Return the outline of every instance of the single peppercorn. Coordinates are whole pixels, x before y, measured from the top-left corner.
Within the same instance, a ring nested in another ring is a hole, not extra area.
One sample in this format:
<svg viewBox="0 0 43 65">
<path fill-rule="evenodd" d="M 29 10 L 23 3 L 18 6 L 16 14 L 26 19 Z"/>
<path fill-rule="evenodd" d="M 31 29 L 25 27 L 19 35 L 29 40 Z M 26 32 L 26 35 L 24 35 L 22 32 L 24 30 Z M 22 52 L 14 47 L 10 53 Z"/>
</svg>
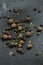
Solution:
<svg viewBox="0 0 43 65">
<path fill-rule="evenodd" d="M 10 18 L 9 20 L 8 18 L 8 23 L 10 24 L 14 23 L 14 19 Z"/>
<path fill-rule="evenodd" d="M 19 32 L 20 31 L 22 30 L 22 26 L 20 24 L 18 27 Z"/>
<path fill-rule="evenodd" d="M 30 37 L 31 36 L 32 36 L 34 32 L 32 31 L 27 31 L 26 34 L 26 36 Z"/>
<path fill-rule="evenodd" d="M 25 20 L 25 21 L 30 22 L 31 20 L 31 19 L 28 15 L 26 19 Z"/>
<path fill-rule="evenodd" d="M 40 26 L 38 27 L 37 28 L 37 32 L 41 32 L 42 31 L 42 27 Z"/>
<path fill-rule="evenodd" d="M 32 48 L 32 44 L 28 44 L 27 47 L 27 49 L 31 49 Z"/>
<path fill-rule="evenodd" d="M 21 48 L 17 48 L 17 52 L 21 54 L 23 54 L 23 49 Z"/>
<path fill-rule="evenodd" d="M 22 44 L 24 44 L 24 40 L 20 40 L 19 43 L 20 44 L 24 45 Z"/>
<path fill-rule="evenodd" d="M 22 48 L 22 44 L 18 44 L 18 48 Z"/>
<path fill-rule="evenodd" d="M 15 28 L 16 28 L 16 23 L 12 23 L 10 26 L 12 29 Z"/>
</svg>

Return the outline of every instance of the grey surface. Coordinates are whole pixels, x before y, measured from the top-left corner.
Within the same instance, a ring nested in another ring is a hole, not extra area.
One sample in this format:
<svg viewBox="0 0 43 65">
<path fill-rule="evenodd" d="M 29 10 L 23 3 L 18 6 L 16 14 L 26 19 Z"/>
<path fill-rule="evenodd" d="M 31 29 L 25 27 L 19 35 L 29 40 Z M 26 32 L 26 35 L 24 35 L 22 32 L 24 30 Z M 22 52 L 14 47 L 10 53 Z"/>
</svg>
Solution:
<svg viewBox="0 0 43 65">
<path fill-rule="evenodd" d="M 0 39 L 0 65 L 43 65 L 43 46 L 42 46 L 39 44 L 43 42 L 43 30 L 41 34 L 38 38 L 36 35 L 36 33 L 30 38 L 28 39 L 31 40 L 32 40 L 33 47 L 32 50 L 27 51 L 26 49 L 26 45 L 29 43 L 26 43 L 24 47 L 24 52 L 26 52 L 22 55 L 16 53 L 16 56 L 11 56 L 7 55 L 9 54 L 9 50 L 6 46 L 4 49 L 3 44 L 4 46 L 5 42 L 2 42 Z M 19 19 L 19 18 L 18 16 L 14 16 L 16 15 L 12 13 L 8 13 L 9 8 L 10 9 L 14 9 L 12 8 L 19 9 L 17 8 L 21 9 L 19 8 L 23 9 L 22 15 L 20 17 L 23 18 L 24 18 L 29 14 L 32 19 L 32 23 L 36 25 L 38 25 L 43 24 L 43 0 L 0 0 L 0 16 L 3 16 L 4 15 L 13 17 L 15 19 Z M 4 18 L 0 19 L 0 36 L 2 34 L 2 30 L 7 26 L 6 23 L 7 25 L 6 21 L 7 23 L 6 19 L 2 19 Z M 37 52 L 38 52 L 41 51 L 42 53 L 42 54 L 36 57 L 35 54 Z M 37 10 L 36 12 L 33 12 L 33 10 L 36 6 Z M 10 49 L 10 51 L 14 51 L 15 52 L 16 51 L 14 47 L 13 49 Z M 41 10 L 40 14 L 39 12 L 38 14 L 38 10 Z M 33 29 L 33 28 L 32 27 L 32 29 Z M 35 31 L 35 30 L 34 29 L 34 31 Z"/>
</svg>

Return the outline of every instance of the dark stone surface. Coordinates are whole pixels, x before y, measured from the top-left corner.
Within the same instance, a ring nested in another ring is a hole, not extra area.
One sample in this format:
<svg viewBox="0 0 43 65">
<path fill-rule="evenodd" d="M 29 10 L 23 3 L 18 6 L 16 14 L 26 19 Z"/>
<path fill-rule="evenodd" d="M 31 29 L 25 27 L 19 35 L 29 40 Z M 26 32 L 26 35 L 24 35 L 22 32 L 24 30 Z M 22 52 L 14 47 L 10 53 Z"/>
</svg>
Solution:
<svg viewBox="0 0 43 65">
<path fill-rule="evenodd" d="M 28 15 L 30 15 L 30 16 L 32 19 L 32 23 L 36 25 L 37 26 L 41 24 L 43 24 L 43 0 L 0 0 L 0 16 L 5 16 L 3 15 L 10 16 L 15 19 L 16 19 L 20 20 L 18 19 L 20 18 L 18 17 L 24 18 Z M 26 48 L 27 43 L 28 45 L 28 40 L 25 42 L 27 42 L 24 46 L 24 52 L 26 52 L 22 55 L 17 54 L 15 50 L 15 49 L 16 48 L 10 49 L 16 53 L 16 55 L 15 56 L 11 56 L 7 55 L 9 54 L 9 50 L 6 46 L 4 49 L 3 44 L 4 46 L 5 42 L 2 42 L 0 38 L 0 65 L 43 65 L 43 50 L 43 46 L 39 45 L 43 42 L 43 31 L 42 31 L 40 36 L 38 38 L 36 35 L 36 31 L 35 34 L 30 38 L 28 39 L 31 40 L 32 40 L 33 47 L 32 50 L 27 51 Z M 21 9 L 19 8 L 23 9 L 23 12 L 22 13 L 19 17 L 17 16 L 14 14 L 12 13 L 14 12 L 10 13 L 7 11 L 10 9 L 14 9 L 12 8 L 19 9 L 17 8 Z M 2 30 L 6 27 L 8 26 L 6 25 L 7 23 L 6 24 L 7 20 L 2 18 L 1 20 L 0 18 L 0 36 L 2 34 Z M 37 56 L 35 56 L 35 53 L 38 52 L 41 51 L 42 53 L 41 55 Z M 32 10 L 35 8 L 37 8 L 37 10 L 35 11 Z M 41 11 L 42 12 L 38 13 L 39 9 Z M 33 28 L 32 27 L 32 29 L 33 29 Z M 35 30 L 34 29 L 34 31 L 35 31 Z"/>
</svg>

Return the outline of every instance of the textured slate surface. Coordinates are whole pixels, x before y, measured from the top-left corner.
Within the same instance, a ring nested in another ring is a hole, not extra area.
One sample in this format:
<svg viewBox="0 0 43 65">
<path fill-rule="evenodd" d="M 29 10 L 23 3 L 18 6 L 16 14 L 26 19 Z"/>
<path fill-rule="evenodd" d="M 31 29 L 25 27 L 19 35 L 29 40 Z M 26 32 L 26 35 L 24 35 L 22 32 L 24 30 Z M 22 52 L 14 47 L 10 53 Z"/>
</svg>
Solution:
<svg viewBox="0 0 43 65">
<path fill-rule="evenodd" d="M 31 40 L 32 40 L 33 47 L 32 50 L 27 51 L 26 49 L 26 45 L 29 43 L 26 43 L 24 47 L 24 52 L 26 52 L 22 55 L 20 55 L 16 53 L 16 56 L 12 57 L 14 56 L 10 56 L 8 55 L 9 51 L 9 50 L 6 46 L 4 49 L 3 44 L 4 46 L 5 42 L 2 42 L 0 39 L 0 65 L 43 65 L 43 50 L 43 46 L 42 46 L 39 44 L 43 42 L 43 30 L 41 34 L 38 38 L 35 33 L 31 38 L 28 39 Z M 16 19 L 18 19 L 20 18 L 15 15 L 16 14 L 10 13 L 8 11 L 9 9 L 13 9 L 14 8 L 19 9 L 17 8 L 21 9 L 19 8 L 23 9 L 22 15 L 19 17 L 23 18 L 24 18 L 29 14 L 32 19 L 32 23 L 36 25 L 38 25 L 43 24 L 43 0 L 0 0 L 0 16 L 7 15 L 5 16 L 10 16 Z M 6 20 L 7 19 L 2 19 L 4 18 L 0 19 L 0 36 L 2 34 L 2 30 L 7 26 L 6 23 L 7 25 Z M 40 51 L 42 52 L 42 55 L 40 55 L 36 57 L 35 54 L 37 52 Z M 37 8 L 37 11 L 35 12 L 33 12 L 34 7 L 35 8 Z M 11 49 L 11 50 L 15 52 L 15 48 Z M 42 12 L 38 13 L 38 11 L 39 10 Z M 33 28 L 32 27 L 32 29 L 33 29 Z M 35 30 L 34 29 L 34 31 L 35 31 Z"/>
</svg>

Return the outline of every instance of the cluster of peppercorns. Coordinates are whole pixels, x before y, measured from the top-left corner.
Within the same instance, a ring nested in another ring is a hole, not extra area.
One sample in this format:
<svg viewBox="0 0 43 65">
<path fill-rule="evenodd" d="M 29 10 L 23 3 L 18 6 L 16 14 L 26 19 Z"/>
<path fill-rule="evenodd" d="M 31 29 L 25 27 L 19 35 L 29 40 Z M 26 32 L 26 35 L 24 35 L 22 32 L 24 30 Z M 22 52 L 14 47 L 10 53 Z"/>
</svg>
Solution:
<svg viewBox="0 0 43 65">
<path fill-rule="evenodd" d="M 9 23 L 9 27 L 4 30 L 3 30 L 2 34 L 3 33 L 1 37 L 1 38 L 3 41 L 7 41 L 6 45 L 10 48 L 17 47 L 17 52 L 21 54 L 25 53 L 24 52 L 23 49 L 23 45 L 24 45 L 26 40 L 24 38 L 26 36 L 27 37 L 31 37 L 34 33 L 34 31 L 32 30 L 28 30 L 30 31 L 26 30 L 27 29 L 29 29 L 29 27 L 25 27 L 27 28 L 25 30 L 26 35 L 25 36 L 22 34 L 23 27 L 21 23 L 26 23 L 24 22 L 29 23 L 31 22 L 31 18 L 28 16 L 27 15 L 26 19 L 22 20 L 19 21 L 21 22 L 16 21 L 13 19 L 8 17 L 7 20 L 8 25 Z M 9 31 L 9 30 L 13 30 L 13 28 L 15 33 L 17 28 L 18 32 L 16 33 L 18 34 L 17 39 L 18 37 L 18 41 L 17 42 L 13 42 L 14 40 L 12 36 Z M 36 31 L 37 29 L 37 35 L 40 35 L 38 33 L 42 31 L 42 26 L 38 26 L 40 27 L 37 27 Z M 31 49 L 32 47 L 31 41 L 27 46 L 27 49 Z M 21 11 L 22 10 L 18 11 L 21 12 Z M 18 33 L 19 31 L 19 35 Z M 13 41 L 12 42 L 12 40 L 13 40 Z"/>
</svg>

